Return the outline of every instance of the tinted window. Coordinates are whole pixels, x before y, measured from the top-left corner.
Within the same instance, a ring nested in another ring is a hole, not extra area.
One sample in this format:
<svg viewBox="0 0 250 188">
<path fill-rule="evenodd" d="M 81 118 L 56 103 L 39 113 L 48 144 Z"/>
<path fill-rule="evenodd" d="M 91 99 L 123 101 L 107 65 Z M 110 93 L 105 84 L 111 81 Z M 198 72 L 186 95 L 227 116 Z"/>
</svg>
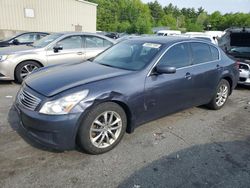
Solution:
<svg viewBox="0 0 250 188">
<path fill-rule="evenodd" d="M 208 44 L 196 42 L 197 43 L 191 43 L 191 47 L 193 55 L 193 62 L 191 63 L 195 64 L 198 64 L 210 61 L 212 61 L 212 58 L 209 46 Z"/>
<path fill-rule="evenodd" d="M 109 41 L 105 39 L 99 38 L 101 37 L 90 36 L 86 36 L 85 38 L 86 48 L 99 48 L 108 47 L 112 45 L 113 44 Z"/>
<path fill-rule="evenodd" d="M 50 34 L 52 35 L 48 35 L 43 38 L 40 40 L 36 41 L 33 45 L 35 47 L 44 47 L 48 45 L 63 35 L 64 34 Z"/>
<path fill-rule="evenodd" d="M 44 37 L 48 35 L 45 34 L 38 34 L 37 36 L 37 40 L 39 40 Z"/>
<path fill-rule="evenodd" d="M 24 34 L 16 38 L 14 39 L 16 39 L 21 43 L 25 43 L 34 42 L 36 39 L 36 34 Z"/>
<path fill-rule="evenodd" d="M 58 45 L 63 47 L 63 49 L 74 49 L 81 48 L 82 40 L 81 36 L 70 36 L 72 37 L 68 37 L 58 42 Z"/>
<path fill-rule="evenodd" d="M 219 53 L 218 49 L 212 46 L 210 46 L 210 48 L 212 55 L 212 60 L 218 60 L 219 58 Z"/>
<path fill-rule="evenodd" d="M 186 43 L 182 43 L 184 44 L 178 44 L 170 48 L 166 53 L 161 59 L 159 63 L 160 64 L 168 65 L 169 66 L 179 68 L 184 67 L 190 65 L 190 58 L 188 46 Z"/>
<path fill-rule="evenodd" d="M 119 43 L 110 48 L 103 53 L 96 57 L 93 61 L 93 62 L 108 66 L 124 69 L 129 70 L 140 70 L 147 66 L 161 49 L 162 45 L 157 43 L 148 43 L 133 41 L 125 41 L 120 43 Z"/>
</svg>

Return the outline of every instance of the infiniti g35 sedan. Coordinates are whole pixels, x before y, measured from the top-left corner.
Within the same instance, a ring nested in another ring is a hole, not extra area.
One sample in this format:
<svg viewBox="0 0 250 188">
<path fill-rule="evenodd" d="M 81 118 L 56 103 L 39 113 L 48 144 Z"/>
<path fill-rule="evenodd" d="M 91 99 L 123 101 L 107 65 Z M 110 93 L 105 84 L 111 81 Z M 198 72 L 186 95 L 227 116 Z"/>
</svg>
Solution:
<svg viewBox="0 0 250 188">
<path fill-rule="evenodd" d="M 109 38 L 104 36 L 100 36 L 96 34 L 88 33 L 82 33 L 68 32 L 66 33 L 56 33 L 49 35 L 34 43 L 29 45 L 18 46 L 8 47 L 0 49 L 0 80 L 15 80 L 20 83 L 21 83 L 26 76 L 36 69 L 41 67 L 48 66 L 56 65 L 66 63 L 71 63 L 82 62 L 82 61 L 95 56 L 107 48 L 113 45 L 114 41 Z"/>
<path fill-rule="evenodd" d="M 92 154 L 100 154 L 108 151 L 115 147 L 121 140 L 125 132 L 132 132 L 138 126 L 144 123 L 193 106 L 205 105 L 216 110 L 222 108 L 238 81 L 239 72 L 236 63 L 230 59 L 216 46 L 201 40 L 175 37 L 142 37 L 121 42 L 113 46 L 89 61 L 82 63 L 68 64 L 37 70 L 26 78 L 16 98 L 15 106 L 19 115 L 22 128 L 30 138 L 48 147 L 63 150 L 73 149 L 77 144 L 86 152 Z"/>
</svg>

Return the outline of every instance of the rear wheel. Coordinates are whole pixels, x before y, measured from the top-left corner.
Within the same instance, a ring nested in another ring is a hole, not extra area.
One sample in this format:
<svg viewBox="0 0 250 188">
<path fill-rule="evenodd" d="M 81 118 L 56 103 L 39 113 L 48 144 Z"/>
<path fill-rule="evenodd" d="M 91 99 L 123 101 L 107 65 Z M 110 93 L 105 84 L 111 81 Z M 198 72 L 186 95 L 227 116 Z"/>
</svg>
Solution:
<svg viewBox="0 0 250 188">
<path fill-rule="evenodd" d="M 16 67 L 15 74 L 15 78 L 18 83 L 22 83 L 23 79 L 27 76 L 32 72 L 37 69 L 41 67 L 42 66 L 38 63 L 34 61 L 26 61 L 21 63 Z"/>
<path fill-rule="evenodd" d="M 87 114 L 82 123 L 79 129 L 78 134 L 78 138 L 79 144 L 82 149 L 88 153 L 93 154 L 100 154 L 108 151 L 112 149 L 119 143 L 123 136 L 125 132 L 127 124 L 127 119 L 126 115 L 124 111 L 117 103 L 108 102 L 99 105 L 93 109 Z"/>
<path fill-rule="evenodd" d="M 217 110 L 223 107 L 225 104 L 228 98 L 230 90 L 230 86 L 228 81 L 224 79 L 222 79 L 219 84 L 217 88 L 216 93 L 211 101 L 208 105 L 208 107 L 212 109 Z"/>
</svg>

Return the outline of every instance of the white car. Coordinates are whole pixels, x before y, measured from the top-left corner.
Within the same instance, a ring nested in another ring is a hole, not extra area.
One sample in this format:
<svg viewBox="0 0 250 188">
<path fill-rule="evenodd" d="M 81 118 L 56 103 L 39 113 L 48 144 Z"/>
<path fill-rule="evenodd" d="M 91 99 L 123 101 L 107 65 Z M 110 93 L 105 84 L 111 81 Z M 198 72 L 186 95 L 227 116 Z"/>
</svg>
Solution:
<svg viewBox="0 0 250 188">
<path fill-rule="evenodd" d="M 216 37 L 211 37 L 213 36 L 209 35 L 199 32 L 187 32 L 189 33 L 185 33 L 185 34 L 181 36 L 185 36 L 187 37 L 200 39 L 208 41 L 216 45 L 218 45 L 218 41 L 217 41 Z"/>
</svg>

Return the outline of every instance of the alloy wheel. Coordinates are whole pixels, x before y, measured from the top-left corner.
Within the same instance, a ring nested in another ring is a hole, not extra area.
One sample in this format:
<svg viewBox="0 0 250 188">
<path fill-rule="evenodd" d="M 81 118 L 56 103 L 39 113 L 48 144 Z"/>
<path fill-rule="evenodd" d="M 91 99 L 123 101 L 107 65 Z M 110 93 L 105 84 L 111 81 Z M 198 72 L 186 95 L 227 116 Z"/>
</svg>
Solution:
<svg viewBox="0 0 250 188">
<path fill-rule="evenodd" d="M 96 118 L 93 122 L 90 129 L 90 138 L 91 142 L 95 147 L 100 148 L 106 148 L 112 145 L 117 140 L 121 133 L 122 127 L 122 120 L 120 116 L 117 112 L 113 111 L 105 111 Z"/>
<path fill-rule="evenodd" d="M 220 107 L 221 106 L 223 106 L 227 99 L 229 90 L 227 86 L 228 85 L 222 84 L 219 89 L 217 93 L 216 100 L 216 105 Z"/>
<path fill-rule="evenodd" d="M 21 68 L 20 75 L 20 76 L 23 80 L 24 78 L 35 70 L 38 69 L 38 66 L 37 66 L 33 64 L 27 64 Z"/>
</svg>

